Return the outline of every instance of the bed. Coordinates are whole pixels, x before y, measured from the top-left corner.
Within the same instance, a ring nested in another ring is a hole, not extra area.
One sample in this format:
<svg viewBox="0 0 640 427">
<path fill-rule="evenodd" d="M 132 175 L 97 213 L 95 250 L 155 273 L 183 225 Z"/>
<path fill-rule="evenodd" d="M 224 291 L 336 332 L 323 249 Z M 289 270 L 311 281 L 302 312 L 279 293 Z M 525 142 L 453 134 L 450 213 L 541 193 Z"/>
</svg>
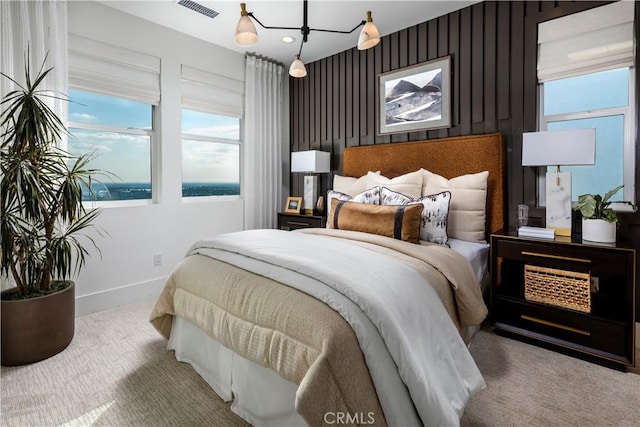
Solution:
<svg viewBox="0 0 640 427">
<path fill-rule="evenodd" d="M 469 398 L 485 384 L 466 347 L 487 313 L 481 286 L 487 282 L 487 235 L 504 227 L 505 159 L 502 135 L 493 134 L 348 148 L 343 152 L 343 174 L 334 177 L 334 188 L 328 195 L 327 229 L 313 229 L 290 232 L 278 230 L 251 230 L 217 236 L 194 243 L 184 260 L 172 272 L 149 318 L 179 360 L 189 363 L 238 415 L 254 425 L 456 425 Z M 466 206 L 481 193 L 483 206 L 480 213 Z M 483 193 L 472 186 L 482 177 Z M 368 190 L 377 188 L 374 203 Z M 450 208 L 442 219 L 442 205 Z M 424 225 L 428 206 L 429 228 Z"/>
</svg>

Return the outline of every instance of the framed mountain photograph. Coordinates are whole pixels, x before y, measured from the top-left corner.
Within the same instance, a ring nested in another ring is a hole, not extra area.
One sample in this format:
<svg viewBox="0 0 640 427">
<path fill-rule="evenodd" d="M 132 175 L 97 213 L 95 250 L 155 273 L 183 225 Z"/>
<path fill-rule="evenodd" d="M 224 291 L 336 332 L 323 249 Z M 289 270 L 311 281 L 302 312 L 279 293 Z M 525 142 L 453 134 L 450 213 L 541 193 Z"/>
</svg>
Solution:
<svg viewBox="0 0 640 427">
<path fill-rule="evenodd" d="M 408 67 L 379 74 L 379 90 L 378 111 L 379 125 L 378 134 L 382 135 L 403 132 L 409 132 L 440 128 L 451 127 L 450 72 L 450 55 L 438 59 Z"/>
</svg>

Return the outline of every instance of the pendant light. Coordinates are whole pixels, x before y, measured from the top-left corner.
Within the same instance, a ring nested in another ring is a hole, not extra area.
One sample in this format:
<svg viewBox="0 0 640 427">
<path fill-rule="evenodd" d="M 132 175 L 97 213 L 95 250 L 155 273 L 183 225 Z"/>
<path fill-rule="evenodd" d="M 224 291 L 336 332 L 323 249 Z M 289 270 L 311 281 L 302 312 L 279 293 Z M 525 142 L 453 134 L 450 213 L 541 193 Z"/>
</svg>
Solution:
<svg viewBox="0 0 640 427">
<path fill-rule="evenodd" d="M 367 11 L 366 23 L 365 24 L 361 31 L 358 42 L 357 47 L 358 50 L 365 50 L 375 46 L 380 42 L 379 32 L 372 19 L 371 11 Z"/>
<path fill-rule="evenodd" d="M 354 32 L 359 26 L 364 26 L 360 34 L 357 46 L 358 50 L 365 50 L 377 45 L 380 41 L 379 31 L 373 23 L 371 11 L 366 11 L 366 19 L 357 24 L 354 28 L 348 31 L 310 28 L 308 25 L 308 0 L 303 0 L 303 25 L 299 27 L 266 26 L 258 19 L 254 16 L 253 12 L 247 12 L 245 3 L 241 3 L 241 16 L 236 28 L 236 33 L 235 40 L 238 45 L 245 46 L 251 46 L 258 42 L 258 37 L 257 32 L 252 20 L 255 20 L 262 28 L 269 29 L 300 30 L 303 36 L 299 51 L 289 69 L 289 73 L 292 77 L 301 78 L 308 75 L 304 64 L 300 58 L 304 44 L 308 41 L 308 36 L 311 31 L 317 31 L 333 33 L 349 34 Z"/>
<path fill-rule="evenodd" d="M 235 41 L 238 45 L 245 46 L 251 46 L 257 43 L 258 39 L 257 31 L 253 23 L 249 17 L 249 14 L 246 10 L 246 3 L 241 3 L 241 17 L 237 24 L 236 29 Z"/>
<path fill-rule="evenodd" d="M 289 73 L 292 77 L 301 78 L 306 76 L 307 74 L 306 68 L 304 64 L 300 59 L 299 55 L 296 55 L 294 60 L 291 65 L 289 69 Z"/>
</svg>

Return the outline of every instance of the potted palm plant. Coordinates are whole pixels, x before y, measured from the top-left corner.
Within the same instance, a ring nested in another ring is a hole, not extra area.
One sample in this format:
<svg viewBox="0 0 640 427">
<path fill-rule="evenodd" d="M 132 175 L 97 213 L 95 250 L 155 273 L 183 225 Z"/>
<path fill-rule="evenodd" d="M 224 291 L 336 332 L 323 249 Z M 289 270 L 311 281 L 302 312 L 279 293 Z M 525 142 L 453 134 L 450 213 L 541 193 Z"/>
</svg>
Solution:
<svg viewBox="0 0 640 427">
<path fill-rule="evenodd" d="M 607 192 L 604 197 L 598 194 L 584 194 L 579 196 L 577 207 L 582 216 L 582 236 L 583 240 L 606 243 L 614 243 L 616 240 L 616 228 L 618 221 L 617 214 L 610 206 L 612 202 L 610 198 L 623 188 L 622 184 Z M 637 206 L 628 201 L 616 202 L 630 205 L 635 213 Z"/>
<path fill-rule="evenodd" d="M 6 366 L 20 365 L 45 359 L 61 351 L 69 345 L 74 334 L 75 310 L 74 283 L 69 279 L 83 267 L 88 250 L 82 245 L 95 244 L 91 237 L 82 233 L 99 214 L 98 210 L 85 211 L 82 202 L 82 188 L 91 189 L 91 176 L 98 171 L 87 168 L 90 156 L 73 157 L 58 147 L 61 137 L 68 132 L 61 120 L 46 103 L 48 98 L 68 99 L 63 95 L 42 89 L 44 80 L 53 68 L 44 69 L 44 63 L 35 78 L 31 79 L 29 68 L 25 66 L 25 86 L 3 73 L 2 77 L 12 80 L 18 89 L 6 94 L 1 102 L 0 129 L 1 150 L 0 211 L 1 233 L 0 276 L 16 286 L 1 292 L 1 363 Z"/>
</svg>

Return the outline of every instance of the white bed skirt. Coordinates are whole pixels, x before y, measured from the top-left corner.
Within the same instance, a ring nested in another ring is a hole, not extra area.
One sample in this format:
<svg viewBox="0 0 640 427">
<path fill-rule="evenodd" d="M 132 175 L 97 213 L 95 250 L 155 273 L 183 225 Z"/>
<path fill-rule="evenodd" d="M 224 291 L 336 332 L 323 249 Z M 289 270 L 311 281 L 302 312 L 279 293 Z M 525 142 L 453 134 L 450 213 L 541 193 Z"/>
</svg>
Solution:
<svg viewBox="0 0 640 427">
<path fill-rule="evenodd" d="M 231 410 L 245 420 L 255 426 L 307 426 L 295 410 L 295 400 L 297 385 L 284 379 L 273 371 L 234 353 L 209 336 L 196 325 L 174 315 L 171 334 L 167 349 L 174 350 L 177 361 L 189 363 L 222 399 L 231 403 Z"/>
<path fill-rule="evenodd" d="M 171 334 L 167 348 L 174 351 L 177 361 L 189 363 L 194 369 L 225 402 L 231 402 L 231 410 L 249 423 L 257 427 L 303 426 L 307 425 L 295 410 L 295 400 L 297 385 L 282 378 L 273 371 L 243 357 L 225 347 L 194 324 L 174 315 Z M 472 339 L 479 327 L 464 328 L 463 335 L 467 343 Z"/>
</svg>

